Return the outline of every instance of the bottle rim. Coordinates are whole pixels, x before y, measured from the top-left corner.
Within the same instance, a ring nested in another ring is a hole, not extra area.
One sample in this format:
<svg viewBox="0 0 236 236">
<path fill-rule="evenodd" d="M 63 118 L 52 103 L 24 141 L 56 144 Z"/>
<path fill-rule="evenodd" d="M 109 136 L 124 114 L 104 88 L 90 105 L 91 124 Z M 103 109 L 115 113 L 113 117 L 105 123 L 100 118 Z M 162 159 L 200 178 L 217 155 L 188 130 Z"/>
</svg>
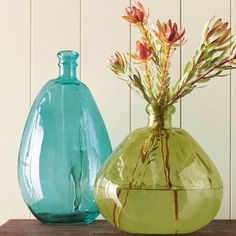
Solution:
<svg viewBox="0 0 236 236">
<path fill-rule="evenodd" d="M 58 51 L 57 55 L 59 59 L 77 59 L 79 57 L 79 53 L 75 51 L 71 50 L 64 50 L 59 52 Z"/>
</svg>

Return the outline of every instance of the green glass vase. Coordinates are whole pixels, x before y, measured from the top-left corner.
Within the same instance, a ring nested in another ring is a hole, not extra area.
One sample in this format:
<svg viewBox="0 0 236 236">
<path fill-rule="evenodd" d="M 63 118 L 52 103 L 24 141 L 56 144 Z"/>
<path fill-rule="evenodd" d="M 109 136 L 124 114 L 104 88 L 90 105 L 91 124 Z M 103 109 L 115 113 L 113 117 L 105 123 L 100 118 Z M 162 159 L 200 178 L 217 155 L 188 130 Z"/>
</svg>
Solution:
<svg viewBox="0 0 236 236">
<path fill-rule="evenodd" d="M 199 145 L 187 132 L 179 128 L 172 128 L 171 123 L 171 117 L 175 109 L 174 106 L 169 107 L 163 114 L 159 114 L 150 105 L 146 108 L 149 115 L 148 126 L 131 132 L 125 139 L 116 149 L 107 161 L 99 173 L 96 180 L 94 189 L 97 205 L 105 219 L 118 228 L 127 232 L 142 234 L 182 234 L 194 232 L 206 225 L 215 217 L 220 207 L 223 193 L 223 187 L 221 178 L 215 166 L 203 149 Z"/>
<path fill-rule="evenodd" d="M 41 90 L 35 100 L 28 117 L 23 134 L 19 153 L 18 168 L 18 175 L 19 185 L 24 199 L 29 208 L 36 218 L 44 223 L 69 224 L 87 224 L 92 222 L 99 214 L 95 201 L 93 193 L 94 182 L 97 174 L 104 162 L 111 152 L 111 145 L 106 128 L 100 113 L 92 95 L 86 85 L 77 79 L 76 72 L 78 53 L 71 51 L 62 51 L 58 53 L 59 63 L 59 75 L 57 79 L 50 80 Z"/>
</svg>

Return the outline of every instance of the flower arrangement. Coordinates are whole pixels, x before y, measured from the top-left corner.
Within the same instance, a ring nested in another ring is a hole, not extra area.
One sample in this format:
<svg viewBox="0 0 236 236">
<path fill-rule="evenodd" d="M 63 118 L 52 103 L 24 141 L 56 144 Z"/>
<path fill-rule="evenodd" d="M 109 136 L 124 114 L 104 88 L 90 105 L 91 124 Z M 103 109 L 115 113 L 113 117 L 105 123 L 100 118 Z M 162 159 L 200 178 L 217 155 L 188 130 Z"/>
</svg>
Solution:
<svg viewBox="0 0 236 236">
<path fill-rule="evenodd" d="M 169 144 L 169 140 L 172 134 L 170 130 L 166 129 L 162 126 L 165 114 L 169 114 L 172 109 L 173 105 L 186 95 L 190 93 L 202 83 L 205 83 L 214 78 L 226 76 L 225 72 L 230 70 L 236 68 L 236 43 L 232 41 L 231 29 L 228 23 L 214 17 L 207 24 L 203 32 L 199 47 L 184 68 L 182 76 L 175 83 L 171 83 L 171 76 L 169 71 L 171 64 L 171 55 L 186 42 L 185 35 L 185 30 L 180 30 L 177 24 L 171 20 L 164 22 L 156 21 L 151 30 L 149 26 L 149 11 L 146 11 L 141 3 L 137 2 L 132 6 L 125 9 L 126 14 L 122 17 L 141 32 L 141 37 L 136 43 L 136 48 L 134 52 L 124 54 L 117 51 L 109 60 L 109 67 L 117 77 L 127 82 L 129 86 L 142 95 L 158 118 L 158 125 L 152 130 L 150 135 L 146 138 L 138 152 L 137 161 L 129 177 L 130 181 L 123 201 L 120 208 L 114 203 L 111 220 L 115 226 L 120 227 L 130 193 L 131 189 L 141 189 L 145 188 L 145 179 L 150 167 L 159 157 L 162 162 L 165 183 L 162 187 L 165 189 L 173 190 L 173 218 L 175 222 L 179 222 L 179 200 L 178 187 L 172 183 L 176 173 L 172 173 L 173 169 L 170 163 L 170 144 L 173 149 L 173 143 Z M 121 200 L 121 196 L 122 189 L 117 189 L 117 198 Z M 184 157 L 184 154 L 179 155 Z"/>
<path fill-rule="evenodd" d="M 201 83 L 205 83 L 213 78 L 225 76 L 225 71 L 235 68 L 236 62 L 236 45 L 232 40 L 232 35 L 228 22 L 224 22 L 220 19 L 213 18 L 207 24 L 204 30 L 200 44 L 195 54 L 186 65 L 181 78 L 173 85 L 170 84 L 171 78 L 169 71 L 171 63 L 170 59 L 175 50 L 185 43 L 185 30 L 181 31 L 176 23 L 171 20 L 161 23 L 158 19 L 150 31 L 148 24 L 149 12 L 146 11 L 141 3 L 138 2 L 133 6 L 126 8 L 126 14 L 123 18 L 137 28 L 141 34 L 141 39 L 136 42 L 136 50 L 132 53 L 123 54 L 116 52 L 109 61 L 110 68 L 116 76 L 126 81 L 133 88 L 144 97 L 146 101 L 150 104 L 155 111 L 161 114 L 170 106 L 176 103 L 183 97 L 188 94 Z M 137 66 L 134 69 L 133 65 Z"/>
</svg>

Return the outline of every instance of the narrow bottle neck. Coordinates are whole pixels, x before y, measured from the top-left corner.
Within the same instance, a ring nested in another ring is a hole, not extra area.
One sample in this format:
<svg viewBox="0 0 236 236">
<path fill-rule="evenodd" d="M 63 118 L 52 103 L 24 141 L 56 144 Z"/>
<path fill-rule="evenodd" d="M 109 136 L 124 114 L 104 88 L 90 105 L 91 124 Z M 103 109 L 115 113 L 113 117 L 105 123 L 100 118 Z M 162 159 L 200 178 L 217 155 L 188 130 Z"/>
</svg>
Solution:
<svg viewBox="0 0 236 236">
<path fill-rule="evenodd" d="M 165 111 L 161 112 L 161 113 L 159 112 L 150 105 L 148 105 L 146 109 L 146 110 L 148 114 L 148 127 L 150 127 L 162 129 L 171 129 L 172 127 L 172 115 L 175 111 L 175 107 L 173 106 L 168 107 Z"/>
<path fill-rule="evenodd" d="M 78 81 L 77 76 L 77 60 L 79 56 L 80 55 L 76 52 L 67 50 L 68 51 L 62 51 L 58 53 L 59 65 L 58 63 L 59 69 L 59 75 L 58 79 L 62 80 L 65 82 Z"/>
<path fill-rule="evenodd" d="M 77 72 L 76 74 L 77 70 L 76 65 L 75 65 L 71 63 L 67 64 L 59 64 L 59 78 L 69 79 L 76 80 L 77 80 Z"/>
<path fill-rule="evenodd" d="M 148 118 L 148 127 L 157 127 L 161 129 L 171 129 L 172 127 L 172 116 L 170 115 L 166 116 L 168 115 L 149 115 Z"/>
</svg>

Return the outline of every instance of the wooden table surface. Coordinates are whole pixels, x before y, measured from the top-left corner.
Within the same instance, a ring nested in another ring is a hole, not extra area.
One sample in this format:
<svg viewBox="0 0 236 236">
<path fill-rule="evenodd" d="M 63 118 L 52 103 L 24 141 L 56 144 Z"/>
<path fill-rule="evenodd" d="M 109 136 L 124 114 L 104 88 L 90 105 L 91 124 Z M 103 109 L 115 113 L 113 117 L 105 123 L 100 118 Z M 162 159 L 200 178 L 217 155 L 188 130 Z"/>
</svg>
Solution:
<svg viewBox="0 0 236 236">
<path fill-rule="evenodd" d="M 37 220 L 10 220 L 0 227 L 0 235 L 3 236 L 38 236 L 59 236 L 57 235 L 75 236 L 128 236 L 137 235 L 135 234 L 129 234 L 116 229 L 111 225 L 105 221 L 101 220 L 97 221 L 90 225 L 76 226 L 63 226 L 47 225 L 39 223 Z M 207 226 L 201 230 L 197 232 L 190 234 L 196 236 L 236 236 L 236 220 L 215 220 Z"/>
</svg>

